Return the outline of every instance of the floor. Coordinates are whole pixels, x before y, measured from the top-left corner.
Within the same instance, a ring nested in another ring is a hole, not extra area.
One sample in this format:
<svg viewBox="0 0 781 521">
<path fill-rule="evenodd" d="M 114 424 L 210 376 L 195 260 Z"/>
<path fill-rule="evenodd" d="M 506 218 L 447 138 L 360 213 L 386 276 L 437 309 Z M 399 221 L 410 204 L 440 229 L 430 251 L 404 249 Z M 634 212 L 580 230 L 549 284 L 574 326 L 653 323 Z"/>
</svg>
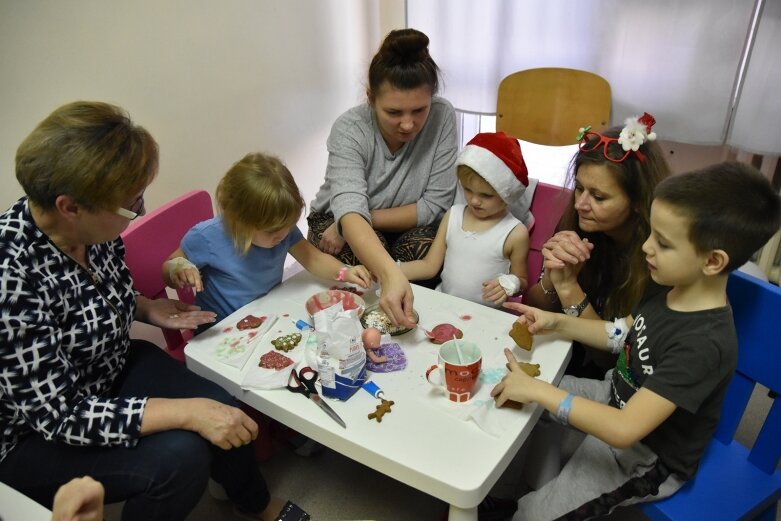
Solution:
<svg viewBox="0 0 781 521">
<path fill-rule="evenodd" d="M 277 443 L 270 459 L 260 465 L 273 494 L 281 498 L 292 500 L 309 512 L 315 521 L 441 521 L 448 507 L 445 503 L 385 476 L 379 472 L 352 461 L 328 449 L 307 457 L 300 456 L 287 446 Z M 761 388 L 755 392 L 738 433 L 738 440 L 749 445 L 756 435 L 770 404 L 766 391 Z M 229 504 L 213 499 L 208 491 L 186 521 L 232 521 L 236 519 Z M 609 521 L 631 521 L 648 519 L 635 508 L 627 508 L 614 512 Z M 106 521 L 119 521 L 120 505 L 109 505 L 106 514 Z M 776 520 L 781 521 L 781 512 Z"/>
</svg>

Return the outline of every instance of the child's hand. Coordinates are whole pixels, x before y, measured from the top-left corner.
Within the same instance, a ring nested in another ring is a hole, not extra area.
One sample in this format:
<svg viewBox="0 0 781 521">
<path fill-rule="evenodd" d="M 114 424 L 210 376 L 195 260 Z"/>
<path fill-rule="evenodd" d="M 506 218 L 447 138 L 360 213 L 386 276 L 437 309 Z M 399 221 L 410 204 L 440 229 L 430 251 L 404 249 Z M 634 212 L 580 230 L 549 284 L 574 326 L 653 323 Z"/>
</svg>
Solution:
<svg viewBox="0 0 781 521">
<path fill-rule="evenodd" d="M 178 257 L 166 261 L 165 265 L 168 272 L 170 284 L 176 289 L 181 289 L 187 287 L 192 287 L 196 293 L 203 291 L 203 283 L 199 272 L 196 266 L 184 257 Z"/>
<path fill-rule="evenodd" d="M 482 283 L 482 296 L 483 300 L 490 302 L 498 306 L 502 305 L 507 299 L 507 294 L 503 287 L 502 287 L 497 279 L 486 281 Z"/>
<path fill-rule="evenodd" d="M 372 274 L 362 265 L 357 265 L 355 266 L 349 267 L 345 273 L 345 281 L 356 284 L 366 289 L 372 284 Z"/>
<path fill-rule="evenodd" d="M 552 332 L 556 330 L 559 324 L 559 320 L 563 315 L 558 313 L 554 313 L 528 306 L 515 302 L 504 302 L 503 307 L 519 312 L 519 317 L 517 321 L 528 326 L 528 330 L 532 335 Z"/>
<path fill-rule="evenodd" d="M 523 371 L 512 353 L 510 349 L 505 348 L 504 352 L 508 362 L 507 366 L 509 371 L 500 382 L 492 389 L 490 395 L 495 398 L 496 407 L 502 407 L 506 401 L 510 400 L 521 403 L 527 403 L 534 401 L 531 395 L 532 388 L 535 384 L 535 380 Z"/>
</svg>

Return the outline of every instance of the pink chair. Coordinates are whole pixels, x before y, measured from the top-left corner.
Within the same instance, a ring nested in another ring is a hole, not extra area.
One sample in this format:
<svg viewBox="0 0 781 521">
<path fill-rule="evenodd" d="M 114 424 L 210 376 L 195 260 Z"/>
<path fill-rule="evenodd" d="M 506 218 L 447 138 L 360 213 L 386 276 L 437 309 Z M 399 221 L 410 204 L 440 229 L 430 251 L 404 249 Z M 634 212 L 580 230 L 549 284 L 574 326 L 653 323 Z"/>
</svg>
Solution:
<svg viewBox="0 0 781 521">
<path fill-rule="evenodd" d="M 553 234 L 564 210 L 570 201 L 569 193 L 561 187 L 539 182 L 536 187 L 530 209 L 532 214 L 535 218 L 535 223 L 530 232 L 530 249 L 527 259 L 528 272 L 530 286 L 536 283 L 542 270 L 543 258 L 541 252 L 543 245 Z"/>
<path fill-rule="evenodd" d="M 126 250 L 125 260 L 133 277 L 135 288 L 144 296 L 151 299 L 163 298 L 167 297 L 166 288 L 161 271 L 163 263 L 172 252 L 177 249 L 183 236 L 193 225 L 213 217 L 214 213 L 209 193 L 202 190 L 195 190 L 178 197 L 134 222 L 121 236 L 124 242 Z M 184 362 L 184 345 L 193 336 L 190 331 L 162 329 L 167 349 L 172 358 Z M 191 290 L 177 290 L 179 300 L 191 303 L 195 300 Z"/>
</svg>

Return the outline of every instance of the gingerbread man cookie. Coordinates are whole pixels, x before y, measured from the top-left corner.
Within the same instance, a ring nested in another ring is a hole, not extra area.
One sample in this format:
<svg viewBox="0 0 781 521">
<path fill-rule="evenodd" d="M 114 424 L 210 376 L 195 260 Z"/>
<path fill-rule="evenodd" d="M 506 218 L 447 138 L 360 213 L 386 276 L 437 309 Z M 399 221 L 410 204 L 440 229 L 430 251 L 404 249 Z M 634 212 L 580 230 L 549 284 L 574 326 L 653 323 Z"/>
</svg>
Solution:
<svg viewBox="0 0 781 521">
<path fill-rule="evenodd" d="M 300 343 L 302 336 L 300 333 L 294 333 L 279 337 L 271 341 L 272 345 L 278 350 L 281 351 L 288 352 L 296 347 Z"/>
<path fill-rule="evenodd" d="M 533 341 L 532 335 L 530 334 L 527 326 L 516 321 L 514 322 L 510 331 L 509 335 L 520 348 L 527 350 L 531 350 Z"/>
<path fill-rule="evenodd" d="M 518 362 L 521 369 L 528 375 L 532 377 L 536 377 L 540 375 L 540 364 L 532 364 L 524 362 Z M 516 409 L 521 409 L 524 404 L 513 400 L 507 400 L 502 407 L 506 407 Z M 510 363 L 506 364 L 509 371 Z"/>
<path fill-rule="evenodd" d="M 384 414 L 392 412 L 391 407 L 396 402 L 383 399 L 380 405 L 376 405 L 376 411 L 368 415 L 368 420 L 375 419 L 380 423 Z"/>
</svg>

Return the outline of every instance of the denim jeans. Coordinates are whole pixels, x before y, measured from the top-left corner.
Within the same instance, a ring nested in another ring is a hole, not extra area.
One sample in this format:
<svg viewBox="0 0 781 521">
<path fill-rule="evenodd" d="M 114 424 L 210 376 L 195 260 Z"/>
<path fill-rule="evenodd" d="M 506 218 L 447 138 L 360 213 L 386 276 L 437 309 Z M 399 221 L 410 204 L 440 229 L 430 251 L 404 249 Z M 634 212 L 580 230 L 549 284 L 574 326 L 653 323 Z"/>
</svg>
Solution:
<svg viewBox="0 0 781 521">
<path fill-rule="evenodd" d="M 230 499 L 244 511 L 261 512 L 269 502 L 269 492 L 254 460 L 253 444 L 226 451 L 212 444 L 194 432 L 182 430 L 170 430 L 141 437 L 134 448 L 114 447 L 82 447 L 46 440 L 38 433 L 28 434 L 0 463 L 0 480 L 49 508 L 58 487 L 75 477 L 89 475 L 104 484 L 107 503 L 126 501 L 122 515 L 123 521 L 183 520 L 201 498 L 210 476 L 224 487 Z M 132 340 L 128 360 L 111 393 L 117 396 L 143 396 L 165 398 L 203 397 L 239 407 L 238 402 L 218 385 L 194 374 L 154 345 L 140 340 Z"/>
</svg>

